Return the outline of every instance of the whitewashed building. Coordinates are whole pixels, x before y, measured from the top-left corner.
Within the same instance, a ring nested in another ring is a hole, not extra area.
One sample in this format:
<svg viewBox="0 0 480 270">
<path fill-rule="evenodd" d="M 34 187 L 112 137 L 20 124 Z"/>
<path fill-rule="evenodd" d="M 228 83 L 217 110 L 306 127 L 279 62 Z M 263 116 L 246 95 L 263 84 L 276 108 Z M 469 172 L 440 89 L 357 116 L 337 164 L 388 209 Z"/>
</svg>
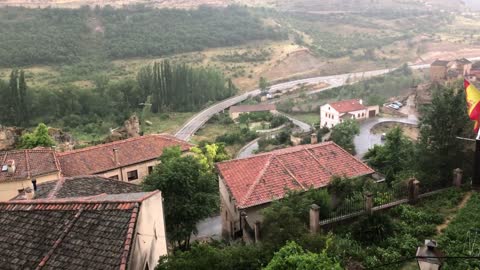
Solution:
<svg viewBox="0 0 480 270">
<path fill-rule="evenodd" d="M 326 104 L 320 107 L 320 127 L 326 127 L 331 128 L 347 119 L 365 119 L 369 118 L 374 117 L 379 113 L 379 106 L 367 106 L 363 105 L 363 101 L 360 99 L 350 99 Z"/>
</svg>

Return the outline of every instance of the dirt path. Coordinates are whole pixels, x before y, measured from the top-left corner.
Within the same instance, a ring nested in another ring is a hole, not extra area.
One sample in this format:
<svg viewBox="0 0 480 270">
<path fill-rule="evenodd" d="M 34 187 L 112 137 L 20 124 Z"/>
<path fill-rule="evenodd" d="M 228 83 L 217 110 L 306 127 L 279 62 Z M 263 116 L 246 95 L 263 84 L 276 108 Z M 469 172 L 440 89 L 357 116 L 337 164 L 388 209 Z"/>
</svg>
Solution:
<svg viewBox="0 0 480 270">
<path fill-rule="evenodd" d="M 471 191 L 467 193 L 466 193 L 464 197 L 458 206 L 456 207 L 455 212 L 448 216 L 447 217 L 443 223 L 437 226 L 436 230 L 439 235 L 443 233 L 443 231 L 455 217 L 459 210 L 465 207 L 466 204 L 471 197 L 472 196 L 472 192 Z"/>
</svg>

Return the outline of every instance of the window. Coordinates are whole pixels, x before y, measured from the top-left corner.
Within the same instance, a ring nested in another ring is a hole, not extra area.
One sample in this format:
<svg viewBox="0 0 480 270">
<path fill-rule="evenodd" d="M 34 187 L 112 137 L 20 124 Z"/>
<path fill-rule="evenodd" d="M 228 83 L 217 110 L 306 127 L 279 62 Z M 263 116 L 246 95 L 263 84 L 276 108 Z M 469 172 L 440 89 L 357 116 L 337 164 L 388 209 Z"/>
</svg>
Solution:
<svg viewBox="0 0 480 270">
<path fill-rule="evenodd" d="M 152 166 L 148 166 L 148 172 L 149 176 L 153 171 L 153 168 L 155 167 Z"/>
<path fill-rule="evenodd" d="M 128 181 L 132 181 L 138 179 L 138 171 L 136 170 L 132 171 L 127 172 L 127 175 Z"/>
<path fill-rule="evenodd" d="M 119 180 L 119 175 L 114 175 L 109 177 L 110 179 Z"/>
</svg>

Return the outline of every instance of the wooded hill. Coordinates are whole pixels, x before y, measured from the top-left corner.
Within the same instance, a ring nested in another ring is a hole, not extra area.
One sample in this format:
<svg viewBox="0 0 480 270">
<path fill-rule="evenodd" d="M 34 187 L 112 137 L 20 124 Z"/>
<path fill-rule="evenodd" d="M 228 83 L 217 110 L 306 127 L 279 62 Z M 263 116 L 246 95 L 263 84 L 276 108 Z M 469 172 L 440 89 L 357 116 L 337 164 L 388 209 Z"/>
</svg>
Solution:
<svg viewBox="0 0 480 270">
<path fill-rule="evenodd" d="M 78 9 L 32 9 L 8 7 L 0 10 L 0 65 L 7 68 L 37 64 L 55 64 L 74 63 L 86 57 L 98 59 L 114 59 L 134 57 L 163 56 L 178 53 L 202 50 L 206 48 L 219 47 L 243 44 L 249 41 L 269 39 L 277 40 L 287 38 L 287 34 L 278 28 L 268 27 L 258 18 L 254 16 L 245 8 L 235 6 L 220 8 L 201 7 L 195 10 L 154 9 L 138 6 L 125 9 L 116 9 L 109 7 L 92 9 L 85 7 Z"/>
</svg>

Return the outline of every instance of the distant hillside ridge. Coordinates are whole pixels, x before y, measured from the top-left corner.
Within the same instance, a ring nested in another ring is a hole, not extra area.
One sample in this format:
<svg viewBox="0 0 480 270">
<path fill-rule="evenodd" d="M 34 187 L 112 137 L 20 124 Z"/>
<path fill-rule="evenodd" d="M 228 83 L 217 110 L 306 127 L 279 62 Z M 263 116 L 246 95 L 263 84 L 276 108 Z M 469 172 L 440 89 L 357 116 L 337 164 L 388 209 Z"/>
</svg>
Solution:
<svg viewBox="0 0 480 270">
<path fill-rule="evenodd" d="M 103 8 L 59 9 L 28 9 L 17 7 L 0 8 L 0 67 L 13 67 L 44 64 L 67 64 L 76 63 L 87 58 L 98 59 L 121 59 L 135 57 L 162 57 L 174 54 L 197 51 L 212 48 L 239 45 L 256 40 L 281 40 L 289 38 L 286 31 L 277 26 L 266 26 L 263 21 L 244 7 L 234 6 L 224 8 L 203 6 L 193 10 L 169 9 L 160 9 L 138 6 L 118 9 L 108 6 Z"/>
</svg>

